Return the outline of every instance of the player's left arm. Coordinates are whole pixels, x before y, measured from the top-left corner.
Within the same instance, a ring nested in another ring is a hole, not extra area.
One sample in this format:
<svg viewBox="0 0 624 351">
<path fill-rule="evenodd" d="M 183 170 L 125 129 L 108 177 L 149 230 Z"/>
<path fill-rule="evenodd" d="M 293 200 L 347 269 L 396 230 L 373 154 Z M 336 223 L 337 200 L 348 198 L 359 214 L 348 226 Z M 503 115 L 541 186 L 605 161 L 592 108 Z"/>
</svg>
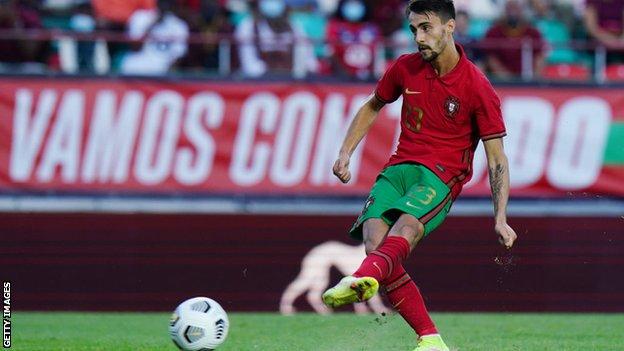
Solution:
<svg viewBox="0 0 624 351">
<path fill-rule="evenodd" d="M 511 248 L 517 237 L 516 233 L 507 223 L 506 211 L 508 200 L 510 186 L 508 161 L 504 151 L 502 138 L 495 138 L 483 141 L 488 163 L 489 175 L 495 219 L 495 231 L 499 238 L 499 242 L 507 248 Z"/>
</svg>

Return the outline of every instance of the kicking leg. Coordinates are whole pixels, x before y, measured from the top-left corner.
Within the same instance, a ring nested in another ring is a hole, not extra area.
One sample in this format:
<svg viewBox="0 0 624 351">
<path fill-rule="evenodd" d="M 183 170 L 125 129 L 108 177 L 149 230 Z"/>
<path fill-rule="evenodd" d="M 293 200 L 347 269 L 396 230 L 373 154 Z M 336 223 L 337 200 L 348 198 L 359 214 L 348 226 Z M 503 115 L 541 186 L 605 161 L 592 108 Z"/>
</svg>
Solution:
<svg viewBox="0 0 624 351">
<path fill-rule="evenodd" d="M 347 304 L 365 301 L 371 298 L 377 293 L 379 286 L 379 282 L 374 278 L 367 276 L 346 276 L 335 286 L 324 293 L 322 297 L 325 304 L 331 307 L 338 307 Z M 363 236 L 365 248 L 367 254 L 371 253 L 384 239 L 388 231 L 389 227 L 384 221 L 378 218 L 370 218 L 365 221 L 363 225 Z"/>
<path fill-rule="evenodd" d="M 401 265 L 403 260 L 406 259 L 412 249 L 424 235 L 424 225 L 417 220 L 414 216 L 407 214 L 402 214 L 390 230 L 386 238 L 377 248 L 370 251 L 368 255 L 353 276 L 358 277 L 370 277 L 379 282 L 386 280 L 394 270 L 395 265 L 397 267 Z"/>
<path fill-rule="evenodd" d="M 388 225 L 382 220 L 378 218 L 372 218 L 365 221 L 363 229 L 363 235 L 366 251 L 368 255 L 353 275 L 344 277 L 336 286 L 326 291 L 323 295 L 324 303 L 331 307 L 336 307 L 351 303 L 365 301 L 374 296 L 378 289 L 379 283 L 389 278 L 395 267 L 401 266 L 402 262 L 408 255 L 411 250 L 424 235 L 424 226 L 413 215 L 402 214 L 386 236 Z"/>
</svg>

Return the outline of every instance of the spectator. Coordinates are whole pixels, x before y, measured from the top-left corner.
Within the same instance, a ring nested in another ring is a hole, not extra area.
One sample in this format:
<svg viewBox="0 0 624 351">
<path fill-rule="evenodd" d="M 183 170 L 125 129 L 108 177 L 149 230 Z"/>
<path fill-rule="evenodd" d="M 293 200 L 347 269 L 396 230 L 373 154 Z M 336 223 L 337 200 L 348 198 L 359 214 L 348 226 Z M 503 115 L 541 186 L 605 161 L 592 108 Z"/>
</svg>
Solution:
<svg viewBox="0 0 624 351">
<path fill-rule="evenodd" d="M 371 20 L 380 28 L 381 34 L 384 38 L 389 38 L 398 30 L 402 30 L 405 26 L 405 18 L 406 2 L 402 0 L 387 0 L 370 5 L 368 5 L 372 8 L 371 15 Z"/>
<path fill-rule="evenodd" d="M 549 63 L 557 63 L 576 64 L 579 59 L 575 51 L 571 49 L 571 34 L 567 25 L 564 21 L 573 22 L 565 16 L 565 8 L 558 8 L 552 0 L 529 0 L 529 11 L 532 24 L 539 30 L 544 40 L 549 44 L 550 50 L 545 60 Z M 568 16 L 573 15 L 569 12 Z"/>
<path fill-rule="evenodd" d="M 415 50 L 414 40 L 407 21 L 405 12 L 407 6 L 407 2 L 403 0 L 390 0 L 376 3 L 372 1 L 368 0 L 369 5 L 372 9 L 372 22 L 376 24 L 386 44 L 386 59 L 393 60 L 404 54 L 410 53 Z"/>
<path fill-rule="evenodd" d="M 469 34 L 470 17 L 468 12 L 464 10 L 458 10 L 456 13 L 456 24 L 454 32 L 454 36 L 455 42 L 462 45 L 467 56 L 478 66 L 483 70 L 483 63 L 481 51 L 478 46 L 478 40 L 473 37 Z"/>
<path fill-rule="evenodd" d="M 229 37 L 233 32 L 233 27 L 230 23 L 228 18 L 229 12 L 216 0 L 201 0 L 199 10 L 189 21 L 191 28 L 191 32 L 199 34 L 203 39 L 201 43 L 195 42 L 190 44 L 188 53 L 179 64 L 184 67 L 206 69 L 213 71 L 218 70 L 220 66 L 219 57 L 220 48 L 219 43 L 221 37 Z"/>
<path fill-rule="evenodd" d="M 68 70 L 74 72 L 78 70 L 86 72 L 91 72 L 96 71 L 94 59 L 96 45 L 91 41 L 80 41 L 76 42 L 71 39 L 72 51 L 72 56 L 75 56 L 75 68 Z M 89 3 L 83 3 L 76 6 L 72 9 L 73 14 L 70 19 L 68 28 L 75 32 L 84 33 L 91 33 L 95 31 L 96 27 L 96 23 L 94 18 L 92 15 L 92 9 Z M 58 46 L 62 47 L 68 44 L 61 44 Z"/>
<path fill-rule="evenodd" d="M 291 21 L 297 24 L 298 28 L 302 29 L 308 39 L 309 38 L 313 44 L 316 57 L 321 57 L 324 55 L 326 47 L 325 43 L 326 39 L 326 32 L 328 19 L 322 12 L 318 10 L 317 5 L 308 4 L 307 6 L 301 7 L 291 8 L 292 10 L 290 16 Z"/>
<path fill-rule="evenodd" d="M 137 10 L 130 18 L 128 24 L 128 35 L 131 39 L 141 41 L 143 45 L 139 51 L 130 53 L 125 56 L 121 64 L 121 70 L 123 74 L 151 75 L 166 74 L 176 61 L 185 55 L 187 50 L 187 42 L 189 34 L 189 26 L 177 16 L 176 11 L 175 0 L 158 0 L 158 10 Z"/>
<path fill-rule="evenodd" d="M 312 46 L 299 26 L 288 18 L 288 11 L 287 6 L 283 0 L 260 0 L 252 3 L 252 16 L 246 18 L 239 24 L 235 31 L 235 37 L 239 44 L 239 57 L 242 73 L 249 77 L 259 77 L 266 74 L 289 75 L 294 72 L 298 78 L 310 72 L 316 72 L 318 65 Z"/>
<path fill-rule="evenodd" d="M 600 44 L 611 50 L 607 57 L 608 63 L 617 62 L 624 62 L 624 1 L 594 0 L 586 0 L 586 10 L 584 14 L 584 20 L 585 26 L 589 35 Z"/>
<path fill-rule="evenodd" d="M 45 70 L 45 63 L 47 59 L 48 47 L 48 43 L 42 41 L 19 39 L 0 39 L 0 63 L 2 63 L 5 69 L 11 69 L 17 67 L 22 70 L 40 72 Z M 0 2 L 0 29 L 13 30 L 17 35 L 24 30 L 42 28 L 41 20 L 38 9 L 38 4 L 34 1 L 26 1 L 6 0 Z"/>
<path fill-rule="evenodd" d="M 526 21 L 523 15 L 522 9 L 518 0 L 509 0 L 506 4 L 504 14 L 500 20 L 487 31 L 484 44 L 486 45 L 486 63 L 489 73 L 498 78 L 516 78 L 525 73 L 523 69 L 531 69 L 534 75 L 539 75 L 543 67 L 544 61 L 544 45 L 540 32 Z M 523 47 L 527 42 L 531 44 L 532 54 L 532 61 L 530 67 L 523 67 Z"/>
<path fill-rule="evenodd" d="M 368 79 L 373 72 L 375 57 L 375 45 L 380 42 L 382 38 L 378 26 L 370 22 L 370 9 L 363 0 L 341 0 L 334 16 L 329 22 L 327 32 L 327 39 L 330 50 L 329 56 L 332 70 L 335 74 L 344 75 L 361 79 Z"/>
</svg>

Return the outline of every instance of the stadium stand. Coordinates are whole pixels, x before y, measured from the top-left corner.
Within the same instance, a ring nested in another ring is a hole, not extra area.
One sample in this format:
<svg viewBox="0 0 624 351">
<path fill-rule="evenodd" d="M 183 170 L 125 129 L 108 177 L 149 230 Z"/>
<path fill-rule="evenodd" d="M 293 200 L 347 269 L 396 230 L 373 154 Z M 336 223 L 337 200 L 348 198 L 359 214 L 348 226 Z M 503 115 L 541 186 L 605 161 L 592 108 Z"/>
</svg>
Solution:
<svg viewBox="0 0 624 351">
<path fill-rule="evenodd" d="M 251 59 L 241 59 L 252 45 L 254 32 L 249 24 L 262 22 L 261 6 L 284 6 L 284 18 L 288 17 L 288 26 L 297 33 L 284 43 L 284 58 L 292 59 L 299 48 L 313 45 L 313 54 L 307 55 L 309 63 L 304 70 L 286 70 L 297 77 L 350 77 L 356 80 L 375 80 L 391 60 L 403 53 L 415 50 L 403 13 L 406 1 L 398 0 L 379 2 L 364 0 L 337 1 L 293 0 L 283 2 L 279 0 L 166 0 L 124 1 L 122 6 L 116 6 L 116 2 L 92 0 L 2 1 L 0 8 L 2 34 L 0 43 L 5 49 L 0 57 L 3 72 L 74 73 L 121 73 L 129 60 L 138 56 L 146 48 L 135 41 L 150 40 L 149 30 L 139 36 L 131 19 L 136 11 L 157 14 L 157 8 L 169 3 L 175 10 L 177 33 L 188 31 L 188 37 L 178 38 L 178 54 L 171 57 L 172 62 L 161 69 L 146 67 L 151 73 L 260 76 L 249 72 Z M 528 47 L 520 40 L 513 49 L 513 61 L 532 60 L 521 67 L 531 67 L 522 76 L 523 81 L 537 78 L 549 80 L 582 80 L 613 81 L 620 80 L 617 67 L 608 65 L 621 63 L 620 42 L 615 43 L 603 34 L 621 35 L 621 18 L 590 1 L 584 2 L 565 0 L 527 0 L 520 2 L 527 25 L 532 25 L 544 42 L 545 65 L 543 75 L 539 77 L 539 56 L 543 46 L 539 41 Z M 459 21 L 467 21 L 458 27 L 457 40 L 467 46 L 467 52 L 478 64 L 484 53 L 500 50 L 502 44 L 485 35 L 497 25 L 509 3 L 501 1 L 457 0 Z M 345 3 L 349 11 L 358 9 L 361 3 L 366 13 L 351 24 L 344 16 Z M 342 55 L 349 35 L 367 34 L 353 42 L 358 50 Z M 352 63 L 362 64 L 361 60 L 370 60 L 365 68 L 354 67 Z M 275 73 L 269 66 L 263 77 L 269 77 Z M 158 42 L 168 47 L 162 35 Z M 167 31 L 166 26 L 159 25 L 161 31 Z M 498 79 L 518 79 L 512 76 Z M 147 15 L 150 19 L 157 15 Z"/>
</svg>

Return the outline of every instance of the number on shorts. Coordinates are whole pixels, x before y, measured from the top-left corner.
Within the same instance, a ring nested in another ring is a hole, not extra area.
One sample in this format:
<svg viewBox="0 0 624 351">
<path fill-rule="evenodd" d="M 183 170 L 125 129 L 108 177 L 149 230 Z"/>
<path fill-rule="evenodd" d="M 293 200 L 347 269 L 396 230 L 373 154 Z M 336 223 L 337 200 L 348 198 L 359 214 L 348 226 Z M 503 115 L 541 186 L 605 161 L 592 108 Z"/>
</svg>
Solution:
<svg viewBox="0 0 624 351">
<path fill-rule="evenodd" d="M 422 186 L 418 188 L 418 192 L 424 191 L 428 192 L 425 195 L 426 199 L 417 199 L 418 201 L 424 205 L 427 205 L 431 203 L 437 194 L 437 192 L 432 187 L 428 187 Z"/>
</svg>

